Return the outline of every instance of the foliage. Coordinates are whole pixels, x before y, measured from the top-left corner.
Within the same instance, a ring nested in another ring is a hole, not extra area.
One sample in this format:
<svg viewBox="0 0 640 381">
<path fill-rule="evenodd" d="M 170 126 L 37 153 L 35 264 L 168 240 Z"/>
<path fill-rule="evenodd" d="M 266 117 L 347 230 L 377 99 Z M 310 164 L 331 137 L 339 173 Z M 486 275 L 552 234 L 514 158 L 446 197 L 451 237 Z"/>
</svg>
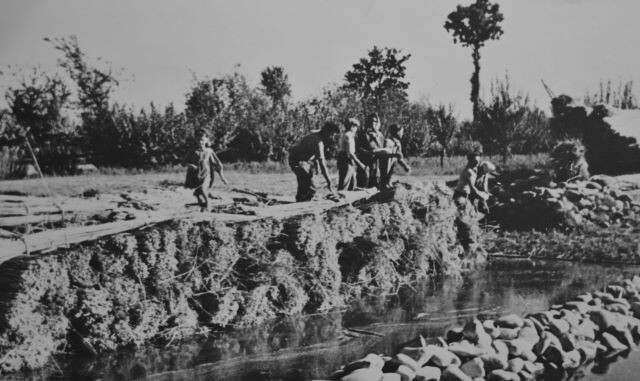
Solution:
<svg viewBox="0 0 640 381">
<path fill-rule="evenodd" d="M 454 114 L 453 105 L 448 106 L 440 105 L 429 110 L 428 117 L 432 139 L 436 143 L 439 145 L 440 151 L 440 164 L 442 169 L 444 166 L 444 157 L 448 155 L 452 145 L 453 140 L 459 128 L 458 123 Z"/>
<path fill-rule="evenodd" d="M 411 56 L 410 54 L 402 55 L 400 50 L 393 48 L 379 48 L 375 45 L 368 53 L 366 57 L 360 59 L 359 62 L 353 65 L 351 70 L 345 74 L 345 88 L 355 91 L 362 98 L 363 109 L 366 113 L 371 112 L 377 112 L 384 115 L 384 110 L 382 108 L 384 102 L 390 100 L 406 100 L 406 90 L 410 84 L 404 80 L 406 68 L 405 63 Z"/>
<path fill-rule="evenodd" d="M 479 76 L 480 68 L 480 48 L 484 46 L 485 42 L 489 40 L 498 40 L 503 33 L 502 27 L 500 25 L 504 18 L 503 14 L 500 12 L 498 4 L 493 4 L 488 0 L 476 0 L 476 2 L 468 6 L 464 6 L 458 5 L 455 11 L 451 12 L 448 16 L 444 26 L 445 29 L 453 34 L 455 44 L 459 42 L 463 46 L 472 48 L 472 56 L 474 67 L 474 71 L 471 78 L 471 95 L 470 99 L 473 104 L 473 111 L 474 121 L 477 118 L 479 109 L 479 96 L 480 80 Z"/>
<path fill-rule="evenodd" d="M 57 76 L 51 76 L 34 69 L 29 79 L 24 77 L 18 87 L 10 87 L 5 95 L 10 112 L 14 119 L 15 123 L 23 129 L 23 133 L 29 132 L 37 144 L 42 143 L 44 139 L 63 131 L 66 123 L 64 111 L 68 104 L 71 93 L 64 81 Z"/>
<path fill-rule="evenodd" d="M 612 81 L 608 80 L 606 84 L 600 80 L 599 88 L 597 91 L 591 92 L 586 92 L 584 99 L 584 103 L 588 106 L 594 106 L 600 104 L 609 104 L 616 108 L 625 109 L 635 109 L 639 108 L 637 99 L 633 92 L 633 81 L 628 81 L 624 83 L 620 82 L 616 89 L 612 88 Z"/>
<path fill-rule="evenodd" d="M 285 107 L 286 105 L 285 99 L 291 95 L 291 87 L 289 83 L 288 76 L 282 67 L 276 66 L 265 68 L 261 73 L 261 83 L 264 92 L 271 100 L 274 109 L 278 106 Z"/>
<path fill-rule="evenodd" d="M 402 139 L 402 145 L 406 156 L 423 156 L 427 151 L 431 138 L 429 117 L 431 107 L 425 98 L 419 101 L 406 103 L 404 108 L 400 111 L 399 116 L 395 119 L 400 125 L 404 127 L 404 135 Z"/>
<path fill-rule="evenodd" d="M 491 87 L 491 98 L 487 103 L 481 102 L 476 128 L 478 139 L 489 154 L 498 153 L 502 156 L 503 164 L 513 152 L 515 147 L 539 141 L 549 141 L 549 132 L 544 114 L 535 107 L 531 107 L 528 96 L 518 93 L 512 94 L 508 74 L 504 80 L 495 79 Z"/>
<path fill-rule="evenodd" d="M 18 151 L 27 125 L 35 138 L 38 159 L 46 173 L 65 173 L 81 158 L 102 167 L 157 168 L 181 164 L 194 147 L 194 133 L 199 128 L 210 133 L 213 148 L 225 162 L 285 162 L 289 148 L 304 134 L 319 127 L 328 120 L 340 122 L 352 117 L 363 121 L 365 113 L 375 111 L 381 115 L 383 132 L 394 122 L 404 128 L 403 147 L 406 156 L 440 155 L 441 172 L 445 156 L 464 154 L 476 148 L 479 139 L 490 154 L 498 151 L 520 153 L 539 152 L 549 148 L 546 117 L 541 110 L 529 106 L 525 98 L 497 92 L 485 108 L 487 120 L 474 124 L 456 120 L 451 106 L 435 106 L 425 99 L 411 101 L 407 99 L 406 63 L 411 56 L 396 49 L 374 47 L 347 72 L 343 84 L 329 84 L 317 95 L 295 102 L 290 98 L 291 87 L 284 69 L 276 65 L 262 70 L 259 84 L 253 85 L 239 71 L 213 78 L 196 79 L 185 95 L 185 112 L 178 112 L 172 104 L 161 110 L 153 104 L 138 110 L 112 102 L 111 95 L 119 83 L 109 63 L 91 60 L 80 47 L 76 37 L 46 39 L 62 56 L 58 62 L 62 74 L 34 73 L 5 93 L 10 109 L 0 111 L 0 143 Z M 469 30 L 454 38 L 467 46 L 482 46 L 486 34 L 475 35 Z M 483 31 L 497 38 L 499 26 L 495 25 L 493 32 Z M 332 157 L 335 147 L 328 145 L 328 158 Z M 523 116 L 517 113 L 522 106 L 528 109 Z M 496 21 L 499 16 L 487 14 L 488 20 Z"/>
<path fill-rule="evenodd" d="M 142 109 L 137 113 L 130 109 L 116 104 L 109 111 L 100 127 L 93 130 L 93 137 L 103 143 L 99 145 L 95 145 L 92 153 L 95 162 L 102 165 L 115 166 L 146 168 L 160 164 L 177 164 L 183 161 L 192 145 L 190 141 L 192 126 L 185 119 L 184 114 L 177 113 L 171 104 L 161 112 L 152 103 L 148 110 Z"/>
<path fill-rule="evenodd" d="M 87 55 L 81 50 L 76 36 L 73 35 L 67 38 L 45 39 L 53 44 L 54 48 L 62 52 L 63 56 L 58 63 L 60 67 L 66 71 L 77 87 L 78 91 L 77 96 L 79 104 L 85 117 L 96 118 L 103 112 L 108 110 L 110 96 L 118 83 L 111 67 L 107 64 L 108 68 L 97 68 L 89 64 Z"/>
</svg>

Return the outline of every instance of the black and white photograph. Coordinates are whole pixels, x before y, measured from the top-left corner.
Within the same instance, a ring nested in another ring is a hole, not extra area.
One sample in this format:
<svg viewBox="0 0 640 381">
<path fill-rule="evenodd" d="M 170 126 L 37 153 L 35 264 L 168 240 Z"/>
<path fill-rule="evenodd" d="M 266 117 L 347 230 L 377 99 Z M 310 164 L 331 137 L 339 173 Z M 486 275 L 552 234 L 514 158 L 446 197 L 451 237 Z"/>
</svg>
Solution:
<svg viewBox="0 0 640 381">
<path fill-rule="evenodd" d="M 640 47 L 640 2 L 636 0 L 110 0 L 0 0 L 0 381 L 482 381 L 636 381 L 640 379 Z"/>
</svg>

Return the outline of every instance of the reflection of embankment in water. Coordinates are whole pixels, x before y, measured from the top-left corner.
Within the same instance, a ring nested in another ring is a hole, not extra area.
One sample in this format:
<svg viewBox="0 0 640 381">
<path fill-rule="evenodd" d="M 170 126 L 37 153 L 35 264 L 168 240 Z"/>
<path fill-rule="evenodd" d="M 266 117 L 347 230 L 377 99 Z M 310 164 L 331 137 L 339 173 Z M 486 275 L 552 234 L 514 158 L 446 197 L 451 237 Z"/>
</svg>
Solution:
<svg viewBox="0 0 640 381">
<path fill-rule="evenodd" d="M 638 266 L 605 266 L 563 262 L 539 262 L 502 260 L 493 262 L 486 270 L 473 272 L 460 279 L 435 280 L 415 289 L 405 289 L 391 298 L 361 301 L 346 312 L 287 319 L 274 322 L 254 330 L 232 332 L 197 342 L 177 343 L 165 348 L 146 347 L 136 352 L 122 352 L 90 361 L 77 358 L 59 362 L 64 369 L 64 378 L 89 379 L 130 379 L 144 374 L 153 380 L 270 380 L 274 379 L 291 380 L 319 378 L 325 377 L 341 366 L 369 353 L 394 353 L 399 345 L 420 335 L 432 337 L 442 335 L 447 328 L 467 321 L 478 314 L 493 315 L 515 313 L 520 315 L 545 310 L 551 305 L 563 302 L 584 291 L 592 291 L 606 284 L 632 276 L 640 270 Z M 600 372 L 608 366 L 605 362 L 594 363 L 594 372 Z M 361 331 L 373 332 L 382 336 L 366 334 Z M 592 369 L 584 369 L 583 373 L 590 373 Z"/>
</svg>

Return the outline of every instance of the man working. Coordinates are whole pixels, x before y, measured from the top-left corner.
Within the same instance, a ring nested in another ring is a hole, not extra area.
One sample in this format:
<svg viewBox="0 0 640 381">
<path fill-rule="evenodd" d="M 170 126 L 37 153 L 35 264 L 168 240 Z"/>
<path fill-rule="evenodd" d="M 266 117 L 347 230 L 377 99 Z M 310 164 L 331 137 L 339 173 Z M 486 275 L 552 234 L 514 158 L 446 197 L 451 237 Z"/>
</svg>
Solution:
<svg viewBox="0 0 640 381">
<path fill-rule="evenodd" d="M 466 207 L 467 200 L 472 202 L 476 199 L 486 200 L 488 198 L 488 194 L 480 190 L 476 187 L 476 183 L 478 174 L 479 156 L 477 153 L 471 153 L 466 156 L 468 161 L 466 166 L 460 174 L 457 186 L 454 192 L 454 201 L 459 209 Z"/>
<path fill-rule="evenodd" d="M 325 157 L 325 145 L 330 144 L 335 134 L 339 133 L 339 128 L 337 124 L 332 122 L 326 122 L 320 131 L 314 131 L 300 139 L 289 151 L 289 164 L 297 178 L 297 188 L 296 201 L 300 202 L 312 200 L 316 192 L 315 186 L 313 180 L 317 165 L 320 165 L 320 170 L 327 183 L 327 186 L 330 192 L 335 192 L 328 174 Z"/>
</svg>

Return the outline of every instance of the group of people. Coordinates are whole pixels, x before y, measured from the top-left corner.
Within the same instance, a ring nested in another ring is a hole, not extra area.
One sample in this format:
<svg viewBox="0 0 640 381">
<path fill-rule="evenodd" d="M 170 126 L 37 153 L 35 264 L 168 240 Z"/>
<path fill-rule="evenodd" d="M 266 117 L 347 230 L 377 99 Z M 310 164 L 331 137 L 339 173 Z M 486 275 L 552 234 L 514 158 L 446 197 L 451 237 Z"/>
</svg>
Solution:
<svg viewBox="0 0 640 381">
<path fill-rule="evenodd" d="M 349 118 L 344 123 L 344 130 L 340 138 L 337 151 L 338 191 L 348 191 L 360 188 L 373 188 L 384 189 L 390 186 L 392 177 L 396 164 L 401 166 L 406 172 L 410 172 L 410 166 L 404 158 L 401 141 L 404 131 L 398 124 L 390 124 L 386 138 L 382 135 L 380 119 L 377 114 L 371 114 L 366 117 L 363 130 L 357 118 Z M 323 176 L 330 192 L 335 192 L 329 173 L 325 156 L 327 147 L 333 142 L 334 137 L 341 132 L 339 126 L 334 122 L 326 122 L 320 130 L 313 131 L 300 139 L 289 151 L 289 164 L 296 177 L 297 183 L 296 202 L 312 200 L 316 192 L 313 176 L 319 171 Z M 210 146 L 209 135 L 203 130 L 197 134 L 198 146 L 189 161 L 185 186 L 194 190 L 194 195 L 203 211 L 209 211 L 208 191 L 217 173 L 223 183 L 228 183 L 223 173 L 222 163 Z M 486 214 L 488 210 L 487 200 L 489 196 L 489 177 L 496 167 L 488 161 L 481 162 L 477 153 L 467 155 L 467 165 L 461 173 L 454 194 L 454 199 L 459 208 L 466 206 L 468 200 L 479 211 Z"/>
<path fill-rule="evenodd" d="M 387 138 L 382 135 L 380 119 L 377 114 L 371 114 L 366 117 L 363 130 L 359 131 L 361 123 L 355 118 L 349 118 L 344 123 L 344 130 L 340 139 L 337 152 L 338 184 L 338 191 L 353 190 L 357 188 L 375 188 L 384 189 L 390 185 L 393 172 L 396 164 L 400 165 L 408 172 L 411 168 L 403 157 L 401 141 L 404 130 L 396 124 L 390 125 Z M 313 178 L 318 169 L 325 179 L 330 193 L 335 191 L 333 184 L 329 176 L 325 156 L 325 149 L 340 131 L 339 126 L 333 122 L 326 122 L 320 130 L 313 131 L 299 140 L 289 151 L 289 164 L 297 179 L 297 185 L 296 202 L 312 200 L 316 192 Z"/>
</svg>

